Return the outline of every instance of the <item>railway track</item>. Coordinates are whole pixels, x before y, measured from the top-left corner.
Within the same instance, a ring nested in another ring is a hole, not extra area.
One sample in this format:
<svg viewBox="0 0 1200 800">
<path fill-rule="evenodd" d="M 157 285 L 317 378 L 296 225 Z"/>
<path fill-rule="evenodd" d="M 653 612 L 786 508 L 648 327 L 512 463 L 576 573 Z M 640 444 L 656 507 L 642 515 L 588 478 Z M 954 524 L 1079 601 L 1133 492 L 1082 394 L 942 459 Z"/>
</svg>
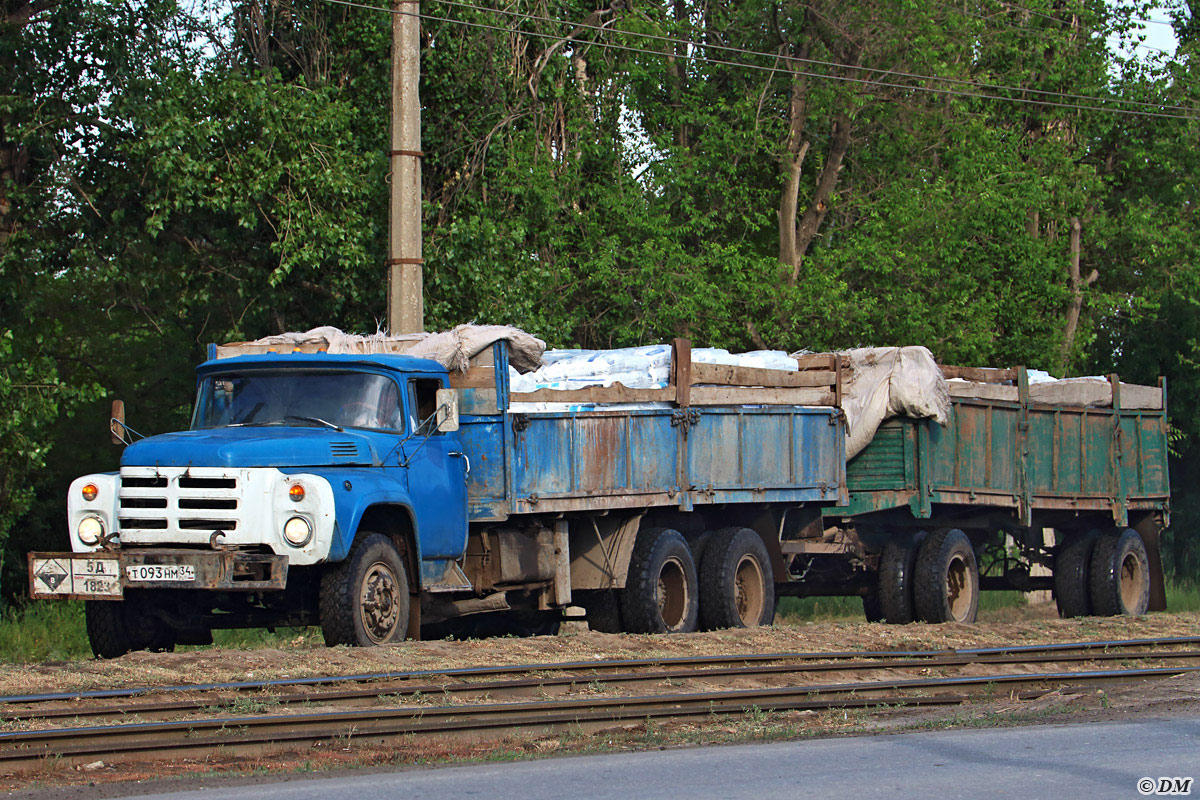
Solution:
<svg viewBox="0 0 1200 800">
<path fill-rule="evenodd" d="M 962 703 L 987 694 L 1029 698 L 1067 687 L 1155 679 L 1200 671 L 1200 636 L 940 651 L 898 651 L 764 654 L 689 658 L 618 660 L 316 677 L 312 678 L 0 697 L 1 718 L 8 728 L 70 718 L 69 727 L 0 731 L 0 771 L 20 771 L 52 758 L 68 760 L 185 758 L 220 752 L 238 754 L 302 748 L 329 741 L 382 741 L 395 737 L 427 734 L 480 735 L 521 728 L 601 727 L 622 722 L 745 712 Z M 599 692 L 748 680 L 782 685 L 608 695 Z M 1114 663 L 1122 663 L 1118 669 L 1023 671 L 1010 668 Z M 890 674 L 886 679 L 828 680 L 881 670 Z M 259 713 L 239 713 L 250 697 Z M 552 697 L 550 691 L 583 693 Z M 983 674 L 932 674 L 971 671 Z M 432 696 L 444 705 L 429 705 Z"/>
</svg>

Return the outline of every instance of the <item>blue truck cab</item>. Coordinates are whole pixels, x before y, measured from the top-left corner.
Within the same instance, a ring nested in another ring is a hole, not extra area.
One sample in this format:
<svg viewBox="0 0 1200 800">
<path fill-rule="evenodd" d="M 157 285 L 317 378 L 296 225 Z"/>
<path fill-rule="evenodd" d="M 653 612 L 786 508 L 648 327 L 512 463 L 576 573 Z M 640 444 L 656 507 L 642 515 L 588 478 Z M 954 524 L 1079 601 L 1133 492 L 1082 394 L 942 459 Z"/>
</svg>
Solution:
<svg viewBox="0 0 1200 800">
<path fill-rule="evenodd" d="M 214 628 L 320 624 L 328 644 L 375 645 L 426 634 L 552 631 L 569 609 L 602 630 L 681 631 L 707 626 L 769 623 L 776 580 L 784 580 L 786 539 L 846 497 L 843 417 L 833 403 L 803 404 L 717 394 L 693 404 L 674 386 L 641 403 L 558 402 L 509 392 L 507 346 L 502 340 L 475 356 L 464 372 L 401 353 L 351 355 L 212 350 L 199 368 L 191 428 L 132 441 L 124 447 L 119 472 L 81 476 L 68 491 L 68 526 L 72 553 L 30 553 L 31 596 L 40 599 L 76 597 L 86 600 L 89 637 L 98 656 L 209 641 Z M 702 591 L 700 553 L 727 566 L 706 591 Z"/>
</svg>

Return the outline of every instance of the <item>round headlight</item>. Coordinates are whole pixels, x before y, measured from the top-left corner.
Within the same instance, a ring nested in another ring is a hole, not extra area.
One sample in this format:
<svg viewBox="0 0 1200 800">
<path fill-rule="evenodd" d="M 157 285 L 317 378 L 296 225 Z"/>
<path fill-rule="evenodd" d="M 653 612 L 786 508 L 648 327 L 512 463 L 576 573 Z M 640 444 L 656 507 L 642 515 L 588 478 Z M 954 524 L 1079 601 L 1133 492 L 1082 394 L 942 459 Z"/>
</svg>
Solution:
<svg viewBox="0 0 1200 800">
<path fill-rule="evenodd" d="M 289 498 L 294 502 L 301 502 L 305 497 L 306 492 L 302 484 L 296 483 L 289 488 Z"/>
<path fill-rule="evenodd" d="M 98 495 L 98 487 L 92 483 L 88 483 L 82 487 L 81 492 L 83 499 L 88 502 L 95 500 Z"/>
<path fill-rule="evenodd" d="M 86 517 L 80 521 L 77 530 L 77 536 L 82 543 L 88 546 L 95 546 L 100 542 L 104 532 L 104 526 L 100 519 L 95 517 Z"/>
<path fill-rule="evenodd" d="M 308 521 L 301 517 L 293 517 L 288 520 L 283 529 L 283 534 L 288 543 L 296 547 L 301 547 L 307 544 L 310 540 L 312 536 L 312 528 Z"/>
</svg>

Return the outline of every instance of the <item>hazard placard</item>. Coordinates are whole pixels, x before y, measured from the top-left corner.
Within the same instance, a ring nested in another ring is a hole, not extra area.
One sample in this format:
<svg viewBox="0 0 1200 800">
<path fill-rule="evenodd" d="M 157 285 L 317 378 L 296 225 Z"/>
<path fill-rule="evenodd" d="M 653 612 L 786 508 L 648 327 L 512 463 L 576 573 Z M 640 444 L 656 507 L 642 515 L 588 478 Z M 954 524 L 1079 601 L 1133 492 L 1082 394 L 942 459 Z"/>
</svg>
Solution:
<svg viewBox="0 0 1200 800">
<path fill-rule="evenodd" d="M 31 597 L 35 599 L 64 598 L 120 598 L 122 594 L 118 557 L 114 554 L 46 554 L 30 553 L 29 558 L 29 568 Z"/>
</svg>

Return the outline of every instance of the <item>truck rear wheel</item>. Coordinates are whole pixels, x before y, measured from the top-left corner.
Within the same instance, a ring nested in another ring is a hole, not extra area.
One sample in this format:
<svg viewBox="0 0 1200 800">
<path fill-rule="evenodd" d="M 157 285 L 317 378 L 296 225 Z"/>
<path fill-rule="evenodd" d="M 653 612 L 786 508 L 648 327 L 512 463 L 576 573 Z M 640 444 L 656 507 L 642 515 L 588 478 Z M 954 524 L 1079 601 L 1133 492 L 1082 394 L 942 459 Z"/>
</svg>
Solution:
<svg viewBox="0 0 1200 800">
<path fill-rule="evenodd" d="M 621 618 L 627 631 L 637 633 L 689 632 L 697 629 L 698 607 L 696 571 L 691 552 L 681 533 L 671 529 L 649 529 L 639 533 L 633 550 L 625 587 L 621 593 Z"/>
<path fill-rule="evenodd" d="M 916 620 L 913 586 L 915 567 L 918 549 L 927 534 L 923 530 L 909 537 L 898 533 L 891 538 L 885 546 L 880 559 L 877 590 L 879 609 L 883 620 L 890 624 L 909 624 Z"/>
<path fill-rule="evenodd" d="M 1105 531 L 1097 540 L 1092 555 L 1090 567 L 1090 594 L 1094 613 L 1106 616 L 1124 615 L 1139 616 L 1145 613 L 1149 606 L 1150 578 L 1148 555 L 1143 541 L 1138 533 L 1131 528 L 1123 531 Z"/>
<path fill-rule="evenodd" d="M 408 576 L 401 555 L 389 537 L 365 531 L 359 533 L 346 559 L 326 571 L 321 578 L 320 601 L 321 628 L 327 645 L 370 646 L 401 641 L 407 636 L 410 602 Z"/>
<path fill-rule="evenodd" d="M 85 601 L 85 622 L 90 645 L 94 655 L 99 658 L 115 658 L 130 652 L 145 650 L 160 652 L 171 652 L 175 646 L 175 638 L 164 623 L 144 611 L 144 603 L 136 596 L 119 601 Z"/>
<path fill-rule="evenodd" d="M 973 623 L 977 618 L 980 585 L 977 563 L 970 541 L 963 531 L 956 529 L 944 529 L 927 536 L 918 553 L 913 591 L 915 609 L 922 620 L 932 623 L 952 622 Z"/>
<path fill-rule="evenodd" d="M 1063 618 L 1087 616 L 1093 613 L 1090 592 L 1090 564 L 1097 535 L 1096 531 L 1064 532 L 1065 540 L 1056 549 L 1053 568 L 1054 595 L 1059 615 Z"/>
<path fill-rule="evenodd" d="M 761 538 L 752 530 L 745 528 L 728 528 L 715 533 L 707 543 L 699 574 L 700 594 L 700 616 L 704 629 L 715 629 L 771 625 L 775 613 L 774 580 L 769 556 Z"/>
<path fill-rule="evenodd" d="M 612 590 L 595 590 L 584 594 L 581 603 L 586 612 L 586 618 L 589 630 L 606 633 L 620 633 L 624 630 L 620 615 L 619 592 Z"/>
</svg>

